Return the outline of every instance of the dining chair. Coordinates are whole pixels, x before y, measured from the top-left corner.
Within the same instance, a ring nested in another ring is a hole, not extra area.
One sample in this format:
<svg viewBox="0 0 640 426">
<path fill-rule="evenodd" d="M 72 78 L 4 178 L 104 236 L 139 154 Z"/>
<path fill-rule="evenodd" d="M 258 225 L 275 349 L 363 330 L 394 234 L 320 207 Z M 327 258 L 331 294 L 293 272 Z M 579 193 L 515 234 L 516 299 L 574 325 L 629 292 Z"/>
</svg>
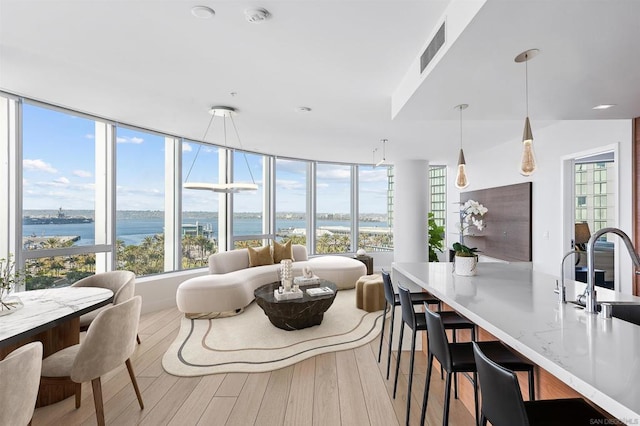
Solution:
<svg viewBox="0 0 640 426">
<path fill-rule="evenodd" d="M 127 301 L 108 307 L 97 315 L 90 325 L 84 340 L 79 344 L 74 345 L 54 353 L 43 360 L 42 367 L 42 383 L 52 384 L 65 380 L 70 380 L 76 383 L 75 402 L 76 408 L 80 408 L 81 398 L 81 387 L 83 382 L 91 381 L 92 385 L 97 420 L 99 426 L 104 425 L 104 409 L 102 397 L 101 377 L 125 363 L 130 377 L 141 409 L 145 409 L 130 359 L 136 347 L 135 339 L 141 310 L 141 296 L 135 296 Z"/>
<path fill-rule="evenodd" d="M 0 408 L 0 425 L 30 425 L 36 403 L 39 387 L 42 362 L 43 346 L 41 342 L 32 342 L 16 349 L 7 355 L 4 360 L 0 361 Z"/>
<path fill-rule="evenodd" d="M 420 424 L 424 425 L 426 414 L 431 376 L 434 357 L 440 364 L 442 369 L 446 371 L 443 420 L 443 426 L 448 425 L 451 387 L 451 378 L 460 373 L 471 373 L 474 393 L 474 410 L 475 418 L 478 419 L 478 405 L 477 370 L 474 358 L 473 345 L 484 348 L 485 352 L 491 354 L 492 359 L 515 370 L 529 372 L 529 386 L 530 397 L 533 398 L 534 381 L 534 365 L 516 354 L 500 341 L 492 341 L 449 343 L 445 331 L 443 319 L 439 313 L 425 309 L 424 315 L 427 328 L 428 354 L 428 361 Z"/>
<path fill-rule="evenodd" d="M 391 314 L 388 347 L 387 365 L 386 378 L 389 379 L 391 354 L 392 350 L 392 343 L 395 320 L 395 308 L 400 305 L 399 294 L 395 292 L 389 272 L 382 270 L 381 273 L 383 280 L 383 285 L 385 297 L 385 305 L 379 347 L 378 362 L 380 362 L 385 328 L 386 317 L 389 309 L 391 310 Z M 440 309 L 441 301 L 430 294 L 425 292 L 411 292 L 410 297 L 413 304 L 436 304 Z"/>
<path fill-rule="evenodd" d="M 523 401 L 516 374 L 511 370 L 495 362 L 485 353 L 480 345 L 473 343 L 473 349 L 482 399 L 480 426 L 486 426 L 488 420 L 494 426 L 533 426 L 537 425 L 552 426 L 593 425 L 616 424 L 619 420 L 612 419 L 605 416 L 582 399 L 578 398 L 529 401 Z"/>
<path fill-rule="evenodd" d="M 411 300 L 409 290 L 401 285 L 398 285 L 402 316 L 402 325 L 400 333 L 394 383 L 393 398 L 396 396 L 404 330 L 404 325 L 407 325 L 412 331 L 412 335 L 407 397 L 406 420 L 408 426 L 410 412 L 412 383 L 415 358 L 415 347 L 417 331 L 427 331 L 427 326 L 424 314 L 415 312 L 414 305 Z M 452 330 L 454 338 L 457 330 L 465 329 L 471 331 L 471 339 L 475 341 L 475 324 L 457 313 L 453 311 L 438 311 L 444 323 L 444 328 Z M 425 310 L 428 310 L 428 303 L 424 303 Z M 457 394 L 457 381 L 456 383 L 456 396 Z"/>
<path fill-rule="evenodd" d="M 113 300 L 113 304 L 116 305 L 130 299 L 134 296 L 135 288 L 135 275 L 133 272 L 124 270 L 117 270 L 97 274 L 80 279 L 71 285 L 71 287 L 97 287 L 109 289 L 114 292 Z M 80 331 L 86 331 L 88 327 L 98 314 L 107 307 L 104 307 L 85 314 L 80 317 Z M 140 344 L 141 342 L 138 334 L 136 334 L 137 343 Z"/>
</svg>

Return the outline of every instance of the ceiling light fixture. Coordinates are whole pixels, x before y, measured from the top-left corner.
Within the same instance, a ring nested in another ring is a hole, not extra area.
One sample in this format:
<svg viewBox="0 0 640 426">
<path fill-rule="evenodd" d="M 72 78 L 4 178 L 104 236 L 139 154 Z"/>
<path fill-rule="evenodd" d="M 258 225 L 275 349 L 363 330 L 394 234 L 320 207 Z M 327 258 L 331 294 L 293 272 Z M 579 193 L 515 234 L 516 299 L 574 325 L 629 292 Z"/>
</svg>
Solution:
<svg viewBox="0 0 640 426">
<path fill-rule="evenodd" d="M 250 23 L 260 23 L 265 21 L 270 18 L 271 14 L 265 9 L 261 8 L 257 8 L 255 9 L 246 9 L 244 12 L 246 20 Z"/>
<path fill-rule="evenodd" d="M 600 104 L 595 106 L 591 109 L 596 110 L 603 110 L 611 108 L 617 105 L 615 104 Z"/>
<path fill-rule="evenodd" d="M 389 140 L 385 139 L 381 139 L 382 145 L 382 150 L 383 154 L 382 159 L 375 164 L 375 167 L 377 167 L 385 163 L 386 159 L 386 142 Z"/>
<path fill-rule="evenodd" d="M 459 109 L 460 113 L 460 117 L 459 121 L 460 127 L 460 146 L 456 177 L 455 182 L 455 186 L 459 189 L 463 189 L 469 186 L 469 183 L 466 172 L 466 163 L 462 146 L 462 111 L 468 107 L 468 104 L 460 104 L 455 107 L 455 109 Z"/>
<path fill-rule="evenodd" d="M 244 157 L 252 182 L 253 183 L 238 183 L 234 182 L 228 183 L 215 183 L 187 182 L 199 153 L 202 145 L 199 145 L 198 150 L 195 155 L 186 177 L 183 186 L 185 189 L 206 190 L 221 193 L 236 193 L 241 191 L 258 190 L 245 153 L 243 152 Z M 242 145 L 233 116 L 238 113 L 235 108 L 224 106 L 214 106 L 209 111 L 211 117 L 201 141 L 206 142 L 205 138 L 212 124 L 215 117 L 223 117 L 223 124 L 224 146 L 228 150 L 227 141 L 227 130 L 226 121 L 229 117 L 235 131 L 239 144 L 240 149 L 242 149 Z"/>
<path fill-rule="evenodd" d="M 301 106 L 296 108 L 296 112 L 301 113 L 308 113 L 312 111 L 311 107 Z"/>
<path fill-rule="evenodd" d="M 195 6 L 190 9 L 192 10 L 191 11 L 192 15 L 198 18 L 203 19 L 208 19 L 214 16 L 216 12 L 212 9 L 206 6 Z"/>
<path fill-rule="evenodd" d="M 528 61 L 540 53 L 539 49 L 531 49 L 517 55 L 515 59 L 516 64 L 517 63 L 525 62 L 525 84 L 526 106 L 526 116 L 523 134 L 523 150 L 520 167 L 520 173 L 525 176 L 531 175 L 536 169 L 536 162 L 533 147 L 533 137 L 530 124 L 528 104 Z"/>
</svg>

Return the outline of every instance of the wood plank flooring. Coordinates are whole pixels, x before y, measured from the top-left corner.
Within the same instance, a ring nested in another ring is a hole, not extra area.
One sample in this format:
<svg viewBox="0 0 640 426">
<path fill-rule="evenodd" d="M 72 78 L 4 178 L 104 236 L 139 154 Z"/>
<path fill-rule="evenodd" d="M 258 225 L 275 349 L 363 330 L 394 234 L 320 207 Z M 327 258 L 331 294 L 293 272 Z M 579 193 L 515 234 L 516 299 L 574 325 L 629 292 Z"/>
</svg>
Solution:
<svg viewBox="0 0 640 426">
<path fill-rule="evenodd" d="M 174 308 L 143 315 L 141 319 L 139 333 L 142 340 L 132 359 L 145 406 L 145 410 L 140 410 L 125 365 L 102 377 L 106 424 L 111 425 L 237 425 L 348 426 L 373 425 L 388 426 L 405 424 L 406 395 L 409 353 L 402 354 L 397 398 L 392 400 L 395 353 L 392 357 L 391 379 L 386 380 L 385 343 L 382 363 L 377 362 L 379 339 L 356 349 L 320 355 L 276 371 L 250 374 L 235 373 L 186 378 L 169 375 L 161 367 L 161 358 L 178 333 L 181 313 Z M 32 425 L 96 425 L 93 397 L 90 384 L 83 384 L 82 406 L 75 410 L 73 398 L 35 410 Z M 417 353 L 414 373 L 410 425 L 419 425 L 426 366 L 425 356 Z M 427 419 L 428 426 L 442 424 L 443 384 L 438 371 L 434 368 Z M 472 426 L 475 420 L 460 402 L 452 398 L 450 426 Z"/>
</svg>

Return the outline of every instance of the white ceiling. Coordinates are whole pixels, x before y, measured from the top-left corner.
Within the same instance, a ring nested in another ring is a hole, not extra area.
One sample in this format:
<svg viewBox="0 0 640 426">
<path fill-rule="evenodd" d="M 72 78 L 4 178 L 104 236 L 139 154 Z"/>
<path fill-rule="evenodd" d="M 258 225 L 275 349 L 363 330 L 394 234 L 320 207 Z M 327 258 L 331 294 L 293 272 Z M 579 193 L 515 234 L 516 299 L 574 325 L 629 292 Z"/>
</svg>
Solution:
<svg viewBox="0 0 640 426">
<path fill-rule="evenodd" d="M 517 54 L 529 48 L 540 48 L 541 54 L 529 63 L 530 114 L 534 131 L 559 120 L 631 118 L 640 116 L 640 0 L 488 0 L 461 34 L 438 59 L 436 66 L 392 120 L 391 100 L 416 57 L 420 55 L 448 7 L 465 7 L 482 0 L 298 0 L 294 1 L 102 0 L 0 0 L 0 90 L 6 91 L 139 126 L 200 140 L 210 119 L 207 110 L 214 105 L 229 105 L 239 109 L 236 121 L 244 149 L 279 155 L 328 161 L 373 162 L 373 148 L 381 148 L 380 139 L 387 138 L 387 159 L 416 158 L 455 163 L 459 140 L 457 103 L 471 104 L 464 114 L 465 152 L 517 139 L 521 135 L 524 116 L 524 65 L 512 61 Z M 259 25 L 245 22 L 243 10 L 252 7 L 265 7 L 273 16 Z M 217 12 L 212 19 L 197 19 L 189 13 L 193 5 L 207 5 Z M 615 108 L 597 112 L 590 108 L 601 103 L 618 104 Z M 207 140 L 224 143 L 213 129 Z M 305 115 L 295 111 L 301 105 L 314 109 Z M 230 145 L 239 145 L 230 137 Z"/>
</svg>

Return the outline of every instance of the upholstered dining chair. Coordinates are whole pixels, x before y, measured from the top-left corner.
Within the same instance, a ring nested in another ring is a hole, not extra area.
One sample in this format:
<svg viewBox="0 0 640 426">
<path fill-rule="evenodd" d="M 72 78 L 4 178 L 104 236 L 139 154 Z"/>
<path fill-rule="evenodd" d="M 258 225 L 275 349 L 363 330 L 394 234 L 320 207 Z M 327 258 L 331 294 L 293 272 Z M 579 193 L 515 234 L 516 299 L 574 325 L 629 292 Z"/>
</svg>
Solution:
<svg viewBox="0 0 640 426">
<path fill-rule="evenodd" d="M 79 344 L 68 347 L 51 355 L 43 360 L 42 367 L 42 383 L 53 384 L 62 380 L 76 382 L 76 389 L 75 396 L 76 408 L 80 408 L 81 396 L 81 387 L 83 382 L 91 381 L 98 425 L 104 425 L 104 410 L 102 397 L 101 376 L 115 369 L 124 363 L 127 367 L 140 407 L 144 410 L 144 406 L 130 359 L 136 347 L 135 339 L 141 310 L 141 296 L 136 296 L 122 303 L 108 307 L 97 315 L 89 327 L 84 340 Z"/>
<path fill-rule="evenodd" d="M 0 425 L 30 425 L 36 403 L 39 387 L 42 362 L 43 346 L 41 342 L 33 342 L 15 349 L 4 360 L 0 361 L 0 410 Z"/>
<path fill-rule="evenodd" d="M 134 296 L 135 288 L 135 275 L 132 271 L 119 270 L 100 273 L 80 279 L 71 285 L 71 287 L 96 287 L 109 289 L 114 293 L 113 304 L 116 305 L 130 299 Z M 85 331 L 98 314 L 107 307 L 104 307 L 90 312 L 80 317 L 80 330 Z M 141 343 L 138 334 L 136 334 L 136 339 L 139 345 Z"/>
</svg>

